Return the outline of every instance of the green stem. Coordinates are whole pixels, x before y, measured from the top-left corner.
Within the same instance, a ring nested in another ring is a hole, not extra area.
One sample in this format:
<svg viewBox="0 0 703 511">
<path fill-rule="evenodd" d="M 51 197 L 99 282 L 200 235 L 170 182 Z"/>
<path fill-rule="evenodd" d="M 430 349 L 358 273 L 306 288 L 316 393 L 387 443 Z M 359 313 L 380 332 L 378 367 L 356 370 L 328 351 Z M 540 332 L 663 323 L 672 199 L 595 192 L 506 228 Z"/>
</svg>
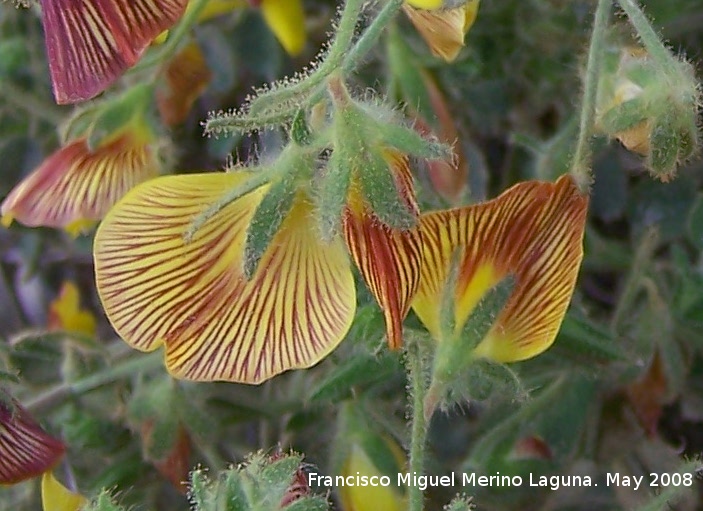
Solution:
<svg viewBox="0 0 703 511">
<path fill-rule="evenodd" d="M 343 72 L 347 73 L 352 71 L 358 66 L 358 62 L 365 57 L 374 46 L 380 36 L 403 5 L 404 0 L 389 0 L 363 34 L 359 38 L 356 43 L 346 55 L 344 59 L 343 68 Z"/>
<path fill-rule="evenodd" d="M 299 98 L 305 95 L 322 84 L 331 73 L 340 67 L 352 44 L 357 23 L 365 0 L 347 0 L 344 6 L 336 32 L 335 37 L 326 56 L 319 66 L 308 76 L 301 81 L 293 85 L 261 94 L 250 104 L 249 115 L 255 115 L 269 111 L 281 112 L 282 104 L 291 101 L 290 105 L 282 106 L 287 110 L 297 111 L 300 106 Z"/>
<path fill-rule="evenodd" d="M 605 48 L 605 33 L 608 25 L 611 5 L 611 0 L 598 0 L 588 54 L 583 97 L 580 118 L 578 139 L 570 171 L 581 193 L 587 193 L 591 183 L 590 139 L 592 135 L 595 113 L 597 90 L 601 64 Z"/>
<path fill-rule="evenodd" d="M 411 474 L 421 475 L 424 471 L 424 463 L 427 426 L 424 409 L 424 403 L 427 385 L 424 354 L 419 340 L 413 340 L 409 345 L 407 351 L 407 357 L 409 368 L 409 375 L 412 392 L 412 418 L 410 452 L 409 470 Z M 422 511 L 424 502 L 423 492 L 418 485 L 411 485 L 408 490 L 409 511 Z"/>
<path fill-rule="evenodd" d="M 178 49 L 182 40 L 189 32 L 191 28 L 198 20 L 199 15 L 206 5 L 209 0 L 192 0 L 191 5 L 177 24 L 171 29 L 165 42 L 155 51 L 141 59 L 137 65 L 132 69 L 136 70 L 147 69 L 159 64 L 163 65 L 168 62 Z"/>
<path fill-rule="evenodd" d="M 646 16 L 635 1 L 631 0 L 618 0 L 619 5 L 624 10 L 637 33 L 648 52 L 664 71 L 673 71 L 675 60 L 654 30 Z"/>
<path fill-rule="evenodd" d="M 81 394 L 130 375 L 136 374 L 142 371 L 154 369 L 163 365 L 163 354 L 160 350 L 146 355 L 140 354 L 131 357 L 110 368 L 71 382 L 65 382 L 42 393 L 25 403 L 27 409 L 34 412 L 55 406 L 63 402 L 66 397 L 72 394 Z"/>
</svg>

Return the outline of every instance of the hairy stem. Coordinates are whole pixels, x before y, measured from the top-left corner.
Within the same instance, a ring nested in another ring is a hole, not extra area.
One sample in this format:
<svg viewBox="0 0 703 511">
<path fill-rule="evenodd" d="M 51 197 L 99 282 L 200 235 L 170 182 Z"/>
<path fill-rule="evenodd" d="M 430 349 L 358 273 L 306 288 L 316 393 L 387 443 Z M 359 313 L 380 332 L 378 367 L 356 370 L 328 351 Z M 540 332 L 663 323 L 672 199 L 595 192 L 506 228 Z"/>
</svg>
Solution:
<svg viewBox="0 0 703 511">
<path fill-rule="evenodd" d="M 423 474 L 424 468 L 425 449 L 427 426 L 424 409 L 424 403 L 427 385 L 426 378 L 425 358 L 420 340 L 413 340 L 409 345 L 407 351 L 407 361 L 409 368 L 409 374 L 411 390 L 412 421 L 411 430 L 410 454 L 409 469 L 410 473 L 419 475 Z M 424 494 L 418 485 L 411 485 L 408 490 L 409 511 L 423 511 Z"/>
<path fill-rule="evenodd" d="M 647 51 L 662 68 L 665 71 L 671 71 L 675 61 L 670 53 L 652 27 L 646 16 L 634 0 L 618 0 L 618 3 L 625 12 L 636 31 Z"/>
<path fill-rule="evenodd" d="M 611 6 L 611 0 L 598 0 L 589 49 L 585 77 L 583 98 L 581 108 L 578 139 L 570 171 L 581 193 L 587 193 L 591 183 L 590 141 L 593 130 L 598 82 L 605 42 L 605 32 L 608 25 Z"/>
</svg>

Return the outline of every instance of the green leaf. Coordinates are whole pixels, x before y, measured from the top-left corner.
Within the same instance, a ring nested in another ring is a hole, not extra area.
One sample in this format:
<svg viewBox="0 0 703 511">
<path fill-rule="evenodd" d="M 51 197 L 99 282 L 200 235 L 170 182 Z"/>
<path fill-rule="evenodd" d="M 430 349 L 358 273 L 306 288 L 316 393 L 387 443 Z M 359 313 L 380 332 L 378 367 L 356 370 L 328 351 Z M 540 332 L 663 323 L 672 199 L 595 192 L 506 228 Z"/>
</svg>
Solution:
<svg viewBox="0 0 703 511">
<path fill-rule="evenodd" d="M 613 337 L 608 329 L 579 314 L 569 311 L 562 323 L 554 349 L 560 351 L 567 351 L 584 363 L 625 361 L 627 356 L 617 339 Z"/>
<path fill-rule="evenodd" d="M 290 176 L 286 176 L 273 184 L 257 208 L 247 230 L 245 246 L 244 267 L 244 274 L 247 279 L 251 278 L 271 241 L 279 230 L 284 220 L 290 212 L 297 189 L 295 179 Z"/>
<path fill-rule="evenodd" d="M 397 357 L 386 353 L 378 357 L 364 353 L 360 353 L 346 359 L 325 378 L 313 388 L 308 399 L 310 403 L 329 402 L 337 402 L 349 398 L 356 387 L 366 387 L 386 380 L 398 373 L 400 366 Z"/>
<path fill-rule="evenodd" d="M 385 145 L 392 147 L 400 151 L 401 153 L 421 158 L 433 160 L 437 159 L 450 160 L 453 158 L 453 152 L 451 147 L 436 140 L 423 137 L 418 132 L 411 128 L 392 122 L 386 123 L 378 123 L 377 128 L 379 136 Z"/>
<path fill-rule="evenodd" d="M 291 139 L 298 145 L 309 145 L 312 140 L 312 134 L 307 122 L 305 109 L 299 109 L 294 118 L 293 119 L 290 132 Z"/>
</svg>

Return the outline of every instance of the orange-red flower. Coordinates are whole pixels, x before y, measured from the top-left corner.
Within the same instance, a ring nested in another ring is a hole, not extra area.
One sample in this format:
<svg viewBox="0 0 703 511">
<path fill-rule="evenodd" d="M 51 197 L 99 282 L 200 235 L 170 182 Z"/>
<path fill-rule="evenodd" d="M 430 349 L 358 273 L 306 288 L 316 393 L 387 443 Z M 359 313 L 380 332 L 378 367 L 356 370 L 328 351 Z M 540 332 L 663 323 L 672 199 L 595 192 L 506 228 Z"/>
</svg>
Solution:
<svg viewBox="0 0 703 511">
<path fill-rule="evenodd" d="M 64 0 L 41 0 L 42 19 L 50 71 L 55 99 L 60 104 L 80 102 L 94 97 L 114 82 L 127 69 L 135 64 L 152 40 L 175 23 L 184 12 L 188 0 L 98 0 L 86 1 Z"/>
<path fill-rule="evenodd" d="M 65 448 L 62 442 L 46 433 L 34 420 L 29 413 L 17 403 L 0 400 L 0 484 L 13 484 L 42 474 L 55 465 L 64 454 Z"/>
<path fill-rule="evenodd" d="M 443 343 L 452 343 L 460 335 L 468 319 L 484 295 L 506 277 L 514 276 L 515 284 L 504 308 L 498 315 L 487 334 L 474 349 L 473 356 L 487 358 L 500 362 L 511 362 L 527 359 L 544 351 L 553 343 L 573 293 L 583 253 L 582 246 L 588 201 L 588 197 L 581 194 L 570 176 L 563 176 L 555 183 L 530 181 L 517 184 L 492 201 L 478 205 L 424 214 L 419 222 L 424 244 L 424 262 L 419 287 L 411 306 L 434 338 Z M 454 332 L 443 334 L 441 325 L 443 296 L 445 292 L 453 293 L 453 314 Z M 455 283 L 447 289 L 453 260 L 458 256 L 458 272 Z"/>
</svg>

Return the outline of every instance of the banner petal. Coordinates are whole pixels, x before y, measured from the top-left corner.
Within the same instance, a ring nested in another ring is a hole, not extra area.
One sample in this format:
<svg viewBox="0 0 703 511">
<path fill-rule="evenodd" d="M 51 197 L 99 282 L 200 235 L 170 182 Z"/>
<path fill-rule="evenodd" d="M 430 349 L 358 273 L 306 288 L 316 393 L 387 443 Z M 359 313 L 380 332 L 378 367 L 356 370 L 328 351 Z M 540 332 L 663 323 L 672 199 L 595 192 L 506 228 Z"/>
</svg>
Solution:
<svg viewBox="0 0 703 511">
<path fill-rule="evenodd" d="M 0 484 L 13 484 L 40 475 L 55 465 L 63 455 L 65 451 L 63 443 L 47 434 L 20 405 L 15 403 L 12 409 L 0 401 Z"/>
<path fill-rule="evenodd" d="M 424 262 L 418 291 L 412 306 L 432 335 L 440 341 L 440 307 L 454 252 L 459 251 L 459 272 L 456 284 L 455 307 L 455 328 L 460 331 L 474 308 L 486 292 L 508 275 L 514 275 L 516 282 L 512 294 L 487 335 L 476 348 L 475 354 L 501 362 L 517 361 L 532 357 L 547 349 L 554 340 L 573 293 L 580 264 L 583 255 L 582 242 L 589 198 L 580 194 L 570 176 L 562 176 L 556 183 L 536 182 L 519 183 L 494 200 L 479 205 L 423 215 L 420 222 L 424 245 Z"/>
<path fill-rule="evenodd" d="M 9 225 L 13 219 L 31 227 L 45 226 L 65 229 L 75 236 L 102 218 L 109 209 L 130 189 L 139 183 L 158 175 L 159 165 L 155 156 L 148 146 L 134 143 L 129 136 L 122 136 L 91 153 L 85 140 L 79 139 L 61 148 L 50 156 L 24 180 L 10 192 L 1 207 L 3 225 Z"/>
<path fill-rule="evenodd" d="M 167 368 L 176 377 L 203 381 L 222 380 L 256 384 L 289 369 L 311 367 L 338 346 L 350 327 L 355 312 L 355 289 L 347 255 L 340 239 L 325 245 L 319 239 L 310 201 L 299 194 L 249 282 L 243 276 L 244 245 L 247 228 L 266 187 L 257 189 L 223 208 L 187 241 L 183 237 L 196 217 L 221 198 L 224 192 L 244 182 L 251 174 L 241 172 L 168 176 L 147 182 L 130 192 L 107 216 L 97 232 L 94 249 L 98 290 L 108 317 L 123 339 L 138 350 L 150 351 L 165 343 Z"/>
<path fill-rule="evenodd" d="M 50 71 L 56 103 L 62 104 L 79 102 L 92 98 L 111 84 L 127 69 L 135 63 L 152 40 L 175 23 L 184 12 L 188 0 L 41 0 L 42 17 Z"/>
</svg>

